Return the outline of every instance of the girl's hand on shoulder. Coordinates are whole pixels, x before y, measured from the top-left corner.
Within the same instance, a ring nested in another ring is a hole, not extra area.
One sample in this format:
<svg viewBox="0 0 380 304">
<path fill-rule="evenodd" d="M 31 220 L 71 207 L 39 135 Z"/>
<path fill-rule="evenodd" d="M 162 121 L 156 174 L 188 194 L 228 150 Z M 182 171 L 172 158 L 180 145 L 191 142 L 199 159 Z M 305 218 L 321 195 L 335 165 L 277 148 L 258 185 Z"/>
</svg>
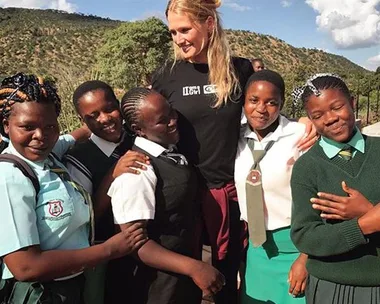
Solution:
<svg viewBox="0 0 380 304">
<path fill-rule="evenodd" d="M 202 291 L 205 298 L 212 298 L 212 296 L 219 292 L 225 284 L 225 279 L 223 275 L 217 269 L 210 265 L 206 263 L 200 261 L 196 261 L 194 266 L 193 266 L 191 271 L 190 276 L 194 282 Z"/>
<path fill-rule="evenodd" d="M 297 145 L 297 148 L 301 151 L 305 152 L 312 147 L 319 138 L 319 136 L 315 127 L 312 123 L 309 118 L 305 117 L 301 117 L 298 121 L 300 123 L 305 124 L 306 127 L 305 132 L 305 136 L 301 139 Z"/>
<path fill-rule="evenodd" d="M 137 250 L 147 242 L 148 240 L 145 221 L 140 221 L 132 223 L 128 224 L 125 224 L 126 228 L 121 230 L 121 231 L 106 241 L 104 244 L 109 252 L 111 259 L 118 258 L 132 253 Z"/>
<path fill-rule="evenodd" d="M 322 212 L 320 216 L 325 219 L 342 220 L 348 220 L 359 217 L 367 213 L 373 207 L 372 203 L 367 200 L 360 192 L 352 188 L 348 187 L 346 183 L 343 180 L 342 184 L 342 188 L 345 193 L 347 193 L 347 196 L 340 196 L 329 193 L 319 192 L 318 194 L 318 198 L 311 198 L 310 200 L 313 208 Z"/>
<path fill-rule="evenodd" d="M 148 165 L 150 164 L 149 157 L 142 153 L 136 151 L 128 150 L 118 161 L 115 166 L 112 172 L 112 176 L 114 179 L 123 174 L 124 173 L 140 174 L 139 168 L 141 170 L 146 170 Z"/>
<path fill-rule="evenodd" d="M 289 289 L 289 294 L 295 297 L 303 295 L 306 287 L 306 283 L 308 275 L 306 268 L 307 255 L 301 253 L 300 255 L 295 261 L 292 265 L 288 275 Z"/>
<path fill-rule="evenodd" d="M 71 134 L 70 132 L 71 136 L 73 136 L 76 142 L 83 142 L 85 141 L 90 137 L 92 132 L 91 132 L 88 127 L 84 122 L 81 127 L 72 131 Z"/>
</svg>

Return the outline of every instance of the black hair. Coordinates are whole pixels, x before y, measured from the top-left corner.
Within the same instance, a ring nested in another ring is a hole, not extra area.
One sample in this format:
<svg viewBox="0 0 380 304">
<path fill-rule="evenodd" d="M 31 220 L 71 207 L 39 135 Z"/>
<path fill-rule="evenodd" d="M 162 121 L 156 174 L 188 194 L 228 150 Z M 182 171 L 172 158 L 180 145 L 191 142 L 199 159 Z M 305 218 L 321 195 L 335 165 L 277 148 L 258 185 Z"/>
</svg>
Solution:
<svg viewBox="0 0 380 304">
<path fill-rule="evenodd" d="M 265 81 L 269 82 L 278 88 L 282 101 L 282 105 L 284 104 L 285 98 L 285 84 L 283 79 L 281 75 L 278 73 L 274 71 L 270 70 L 260 70 L 260 71 L 253 73 L 248 80 L 245 87 L 245 93 L 246 93 L 251 84 L 257 81 Z"/>
<path fill-rule="evenodd" d="M 157 92 L 149 88 L 141 87 L 137 87 L 130 90 L 122 96 L 121 105 L 121 112 L 124 119 L 126 127 L 134 134 L 135 132 L 132 127 L 133 124 L 138 124 L 140 120 L 140 113 L 139 111 L 142 104 L 146 99 L 150 95 Z"/>
<path fill-rule="evenodd" d="M 262 58 L 252 58 L 250 61 L 251 63 L 260 62 L 264 64 L 264 62 Z"/>
<path fill-rule="evenodd" d="M 102 90 L 105 92 L 106 96 L 112 100 L 114 100 L 119 106 L 119 102 L 116 97 L 114 92 L 110 85 L 102 81 L 96 80 L 91 80 L 83 83 L 76 88 L 73 94 L 73 98 L 72 98 L 75 110 L 79 115 L 79 106 L 80 100 L 85 94 L 98 90 Z"/>
<path fill-rule="evenodd" d="M 54 105 L 57 116 L 60 114 L 61 108 L 61 101 L 56 88 L 52 82 L 43 79 L 34 75 L 28 75 L 21 73 L 5 78 L 1 83 L 0 88 L 0 121 L 1 119 L 0 130 L 1 134 L 5 136 L 2 121 L 10 116 L 13 104 L 17 102 L 30 102 L 49 103 Z"/>
<path fill-rule="evenodd" d="M 323 90 L 332 89 L 336 89 L 340 91 L 349 99 L 351 98 L 351 95 L 349 90 L 347 86 L 343 80 L 338 77 L 336 77 L 328 75 L 324 75 L 311 80 L 311 82 L 318 91 Z M 306 86 L 301 96 L 301 99 L 304 106 L 307 102 L 308 101 L 310 96 L 314 94 L 313 90 L 308 86 Z"/>
</svg>

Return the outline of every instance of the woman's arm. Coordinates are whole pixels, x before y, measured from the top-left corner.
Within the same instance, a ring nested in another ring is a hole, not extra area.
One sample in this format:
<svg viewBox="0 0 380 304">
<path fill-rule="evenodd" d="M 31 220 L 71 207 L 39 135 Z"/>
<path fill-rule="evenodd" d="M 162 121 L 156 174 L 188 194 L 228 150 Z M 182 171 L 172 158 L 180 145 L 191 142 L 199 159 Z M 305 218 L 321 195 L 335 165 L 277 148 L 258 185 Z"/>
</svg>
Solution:
<svg viewBox="0 0 380 304">
<path fill-rule="evenodd" d="M 111 205 L 111 198 L 107 194 L 108 191 L 111 185 L 116 178 L 124 173 L 140 174 L 140 170 L 146 170 L 146 165 L 149 165 L 149 157 L 139 152 L 130 150 L 120 158 L 113 168 L 111 168 L 107 175 L 103 179 L 97 190 L 93 195 L 94 205 L 94 212 L 96 217 L 101 217 L 104 213 Z"/>
<path fill-rule="evenodd" d="M 308 275 L 308 273 L 306 269 L 306 264 L 308 256 L 305 254 L 301 253 L 297 259 L 296 259 L 292 265 L 288 275 L 289 289 L 289 294 L 290 294 L 294 297 L 298 296 L 304 293 L 306 287 L 306 283 Z"/>
<path fill-rule="evenodd" d="M 36 193 L 30 179 L 26 178 L 20 171 L 8 163 L 0 163 L 0 193 L 2 193 L 0 218 L 0 230 L 7 233 L 0 233 L 0 255 L 4 260 L 10 270 L 18 280 L 48 280 L 69 275 L 106 260 L 118 257 L 129 253 L 138 248 L 146 241 L 146 234 L 143 225 L 139 224 L 134 225 L 127 230 L 113 237 L 103 244 L 89 248 L 77 250 L 57 250 L 43 251 L 39 248 L 40 240 L 39 230 L 37 226 L 36 201 Z"/>
<path fill-rule="evenodd" d="M 317 193 L 318 197 L 314 197 L 310 199 L 313 208 L 322 212 L 320 216 L 325 219 L 344 220 L 348 220 L 360 217 L 367 213 L 371 209 L 373 208 L 373 204 L 369 201 L 358 191 L 352 188 L 348 187 L 346 183 L 343 180 L 342 184 L 342 188 L 345 193 L 347 193 L 347 196 L 340 196 L 329 193 L 319 192 Z"/>
<path fill-rule="evenodd" d="M 301 151 L 306 151 L 312 147 L 319 138 L 319 133 L 318 135 L 316 129 L 308 117 L 302 117 L 300 118 L 299 118 L 298 122 L 304 124 L 306 127 L 305 133 L 304 137 L 300 140 L 297 146 L 297 148 Z"/>
<path fill-rule="evenodd" d="M 299 251 L 310 255 L 322 257 L 336 255 L 348 252 L 361 245 L 368 243 L 362 232 L 359 226 L 357 218 L 339 223 L 333 224 L 324 221 L 320 216 L 320 211 L 313 209 L 310 199 L 316 197 L 318 190 L 316 186 L 313 164 L 313 159 L 304 157 L 298 160 L 295 164 L 293 170 L 291 183 L 293 203 L 292 213 L 291 234 L 292 239 Z"/>
<path fill-rule="evenodd" d="M 146 265 L 160 270 L 167 271 L 188 276 L 191 277 L 195 284 L 203 291 L 205 295 L 216 294 L 222 288 L 225 283 L 225 280 L 223 276 L 220 272 L 210 265 L 198 260 L 176 253 L 165 248 L 160 245 L 153 240 L 148 240 L 134 255 Z M 131 223 L 119 225 L 122 231 L 128 229 Z M 147 221 L 139 221 L 143 223 Z"/>
<path fill-rule="evenodd" d="M 46 281 L 74 274 L 84 270 L 85 268 L 92 267 L 99 263 L 124 256 L 133 252 L 143 245 L 147 240 L 143 223 L 134 223 L 129 227 L 111 238 L 104 243 L 83 249 L 71 250 L 50 250 L 42 251 L 38 245 L 26 247 L 8 254 L 4 256 L 4 261 L 9 269 L 17 280 L 22 281 Z"/>
<path fill-rule="evenodd" d="M 369 235 L 376 232 L 380 232 L 380 204 L 378 204 L 361 217 L 359 218 L 358 223 L 360 228 L 364 235 Z"/>
<path fill-rule="evenodd" d="M 71 132 L 70 133 L 71 136 L 73 136 L 76 142 L 82 142 L 86 140 L 90 137 L 91 133 L 91 132 L 85 123 L 83 123 L 83 124 L 80 128 L 76 129 Z"/>
</svg>

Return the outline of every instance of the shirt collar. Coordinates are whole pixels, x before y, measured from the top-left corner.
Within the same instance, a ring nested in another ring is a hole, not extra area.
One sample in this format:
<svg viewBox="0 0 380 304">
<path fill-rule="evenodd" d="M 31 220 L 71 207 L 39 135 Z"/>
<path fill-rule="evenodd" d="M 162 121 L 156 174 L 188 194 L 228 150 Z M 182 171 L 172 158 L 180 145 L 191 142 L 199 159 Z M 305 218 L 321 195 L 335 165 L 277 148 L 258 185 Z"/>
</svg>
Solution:
<svg viewBox="0 0 380 304">
<path fill-rule="evenodd" d="M 9 138 L 4 136 L 0 134 L 0 137 L 2 141 L 9 143 L 10 142 Z"/>
<path fill-rule="evenodd" d="M 359 151 L 362 153 L 366 152 L 365 151 L 365 141 L 362 134 L 359 129 L 355 126 L 355 133 L 348 143 L 343 143 L 337 142 L 326 137 L 322 136 L 319 142 L 319 144 L 322 148 L 327 157 L 332 158 L 336 156 L 342 149 L 345 145 L 349 145 L 355 149 L 355 151 Z"/>
<path fill-rule="evenodd" d="M 105 140 L 98 136 L 92 133 L 90 137 L 91 141 L 93 141 L 96 146 L 108 157 L 110 157 L 118 145 L 123 141 L 124 137 L 124 132 L 121 138 L 120 142 L 116 143 Z"/>
<path fill-rule="evenodd" d="M 23 156 L 16 150 L 11 141 L 10 140 L 9 145 L 2 153 L 9 153 L 18 157 L 25 161 L 28 165 L 32 167 L 32 168 L 43 169 L 45 168 L 45 164 L 50 160 L 46 159 L 43 161 L 38 162 L 34 162 L 28 159 Z"/>
<path fill-rule="evenodd" d="M 157 157 L 163 153 L 165 151 L 167 151 L 167 149 L 160 145 L 154 142 L 142 137 L 137 136 L 134 143 L 136 146 L 142 149 L 153 156 L 153 157 Z"/>
<path fill-rule="evenodd" d="M 279 124 L 275 131 L 273 132 L 268 133 L 262 140 L 263 143 L 270 141 L 276 141 L 280 138 L 294 133 L 294 129 L 290 127 L 290 122 L 288 119 L 281 115 L 279 115 Z M 248 123 L 247 124 L 246 129 L 244 135 L 245 138 L 251 138 L 257 141 L 258 141 L 258 137 L 256 133 L 252 130 L 251 129 Z"/>
</svg>

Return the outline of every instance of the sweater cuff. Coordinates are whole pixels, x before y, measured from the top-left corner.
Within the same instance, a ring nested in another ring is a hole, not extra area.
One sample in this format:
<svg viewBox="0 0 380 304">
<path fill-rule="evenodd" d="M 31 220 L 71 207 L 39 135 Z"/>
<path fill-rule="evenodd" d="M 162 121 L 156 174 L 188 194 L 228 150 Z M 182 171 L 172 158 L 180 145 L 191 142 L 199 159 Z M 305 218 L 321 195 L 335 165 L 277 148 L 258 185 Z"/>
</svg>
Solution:
<svg viewBox="0 0 380 304">
<path fill-rule="evenodd" d="M 344 237 L 348 245 L 350 250 L 351 250 L 359 246 L 359 245 L 363 245 L 367 243 L 367 240 L 363 234 L 359 226 L 357 217 L 356 219 L 348 220 L 343 222 L 339 225 L 340 230 Z"/>
</svg>

